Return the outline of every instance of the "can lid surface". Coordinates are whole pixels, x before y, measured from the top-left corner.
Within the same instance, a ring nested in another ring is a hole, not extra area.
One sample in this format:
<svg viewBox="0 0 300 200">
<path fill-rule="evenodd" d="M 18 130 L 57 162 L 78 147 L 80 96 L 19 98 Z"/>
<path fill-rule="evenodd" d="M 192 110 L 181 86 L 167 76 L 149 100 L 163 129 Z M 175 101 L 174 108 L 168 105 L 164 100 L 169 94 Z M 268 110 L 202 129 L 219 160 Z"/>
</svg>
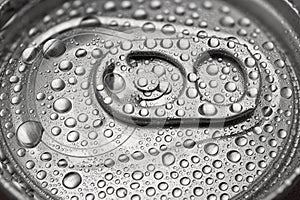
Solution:
<svg viewBox="0 0 300 200">
<path fill-rule="evenodd" d="M 224 1 L 216 0 L 187 1 L 177 0 L 164 1 L 160 0 L 77 1 L 29 1 L 26 5 L 12 1 L 4 1 L 0 7 L 0 58 L 0 111 L 1 137 L 0 154 L 1 184 L 19 199 L 68 199 L 72 200 L 117 199 L 222 199 L 271 199 L 277 197 L 300 174 L 298 145 L 299 139 L 299 59 L 296 54 L 300 51 L 298 31 L 294 25 L 299 18 L 291 3 L 279 0 L 269 1 L 250 0 L 246 2 L 233 0 Z"/>
</svg>

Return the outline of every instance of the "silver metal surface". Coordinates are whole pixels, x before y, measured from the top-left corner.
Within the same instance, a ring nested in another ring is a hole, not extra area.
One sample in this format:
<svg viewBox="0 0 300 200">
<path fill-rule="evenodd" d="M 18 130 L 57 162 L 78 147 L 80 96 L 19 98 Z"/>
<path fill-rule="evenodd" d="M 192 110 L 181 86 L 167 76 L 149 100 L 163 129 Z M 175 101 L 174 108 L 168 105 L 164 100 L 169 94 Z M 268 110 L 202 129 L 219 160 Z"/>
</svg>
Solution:
<svg viewBox="0 0 300 200">
<path fill-rule="evenodd" d="M 24 1 L 3 1 L 0 5 L 0 120 L 1 127 L 0 148 L 0 184 L 6 192 L 18 199 L 59 199 L 80 200 L 109 199 L 201 199 L 205 200 L 248 199 L 272 199 L 278 197 L 291 185 L 300 173 L 299 162 L 299 69 L 300 59 L 298 2 L 278 0 L 137 0 L 109 1 L 104 0 L 70 1 L 56 0 Z"/>
</svg>

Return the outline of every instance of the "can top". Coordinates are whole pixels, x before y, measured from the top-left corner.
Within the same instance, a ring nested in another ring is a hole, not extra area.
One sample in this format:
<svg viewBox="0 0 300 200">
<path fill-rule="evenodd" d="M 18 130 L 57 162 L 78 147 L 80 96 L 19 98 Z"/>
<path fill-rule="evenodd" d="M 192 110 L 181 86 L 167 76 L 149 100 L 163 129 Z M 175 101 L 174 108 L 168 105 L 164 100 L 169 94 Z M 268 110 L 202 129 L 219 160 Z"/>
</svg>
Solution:
<svg viewBox="0 0 300 200">
<path fill-rule="evenodd" d="M 253 0 L 245 2 L 210 0 L 193 1 L 169 0 L 78 1 L 31 1 L 26 5 L 12 1 L 4 2 L 0 8 L 1 25 L 0 37 L 1 73 L 0 102 L 1 146 L 0 157 L 1 181 L 10 176 L 9 186 L 4 186 L 20 199 L 65 199 L 75 200 L 114 199 L 222 199 L 272 199 L 281 193 L 297 176 L 300 171 L 297 147 L 299 139 L 298 123 L 299 85 L 296 53 L 299 49 L 299 37 L 291 19 L 298 19 L 296 13 L 278 15 L 276 9 L 293 10 L 287 2 L 278 0 L 272 1 Z"/>
</svg>

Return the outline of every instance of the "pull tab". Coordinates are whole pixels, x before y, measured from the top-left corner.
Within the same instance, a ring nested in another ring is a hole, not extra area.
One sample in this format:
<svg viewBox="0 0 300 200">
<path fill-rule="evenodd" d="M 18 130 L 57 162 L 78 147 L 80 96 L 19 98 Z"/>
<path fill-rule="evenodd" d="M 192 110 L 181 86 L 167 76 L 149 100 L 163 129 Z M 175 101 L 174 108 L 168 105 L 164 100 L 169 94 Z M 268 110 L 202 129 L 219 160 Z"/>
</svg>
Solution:
<svg viewBox="0 0 300 200">
<path fill-rule="evenodd" d="M 97 98 L 104 109 L 116 118 L 127 123 L 132 123 L 140 125 L 173 126 L 181 124 L 205 126 L 211 123 L 216 124 L 220 123 L 225 124 L 245 119 L 251 115 L 256 107 L 260 82 L 260 74 L 255 60 L 245 46 L 231 41 L 213 37 L 198 39 L 166 39 L 158 40 L 150 39 L 146 40 L 126 41 L 122 42 L 116 54 L 108 53 L 98 69 L 95 77 L 97 84 L 103 86 L 97 93 Z"/>
</svg>

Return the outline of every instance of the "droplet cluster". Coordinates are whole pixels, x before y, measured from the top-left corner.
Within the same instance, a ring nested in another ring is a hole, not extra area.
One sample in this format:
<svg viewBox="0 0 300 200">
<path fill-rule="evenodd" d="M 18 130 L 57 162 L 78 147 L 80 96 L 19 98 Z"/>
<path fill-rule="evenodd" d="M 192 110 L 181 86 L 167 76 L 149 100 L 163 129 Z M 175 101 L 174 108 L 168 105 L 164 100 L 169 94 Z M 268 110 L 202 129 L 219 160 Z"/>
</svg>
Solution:
<svg viewBox="0 0 300 200">
<path fill-rule="evenodd" d="M 52 11 L 48 11 L 42 19 L 36 19 L 36 24 L 24 27 L 22 36 L 12 44 L 1 69 L 0 106 L 0 118 L 2 134 L 0 154 L 1 170 L 30 181 L 26 184 L 18 179 L 16 185 L 30 195 L 36 195 L 48 199 L 90 200 L 99 199 L 161 199 L 189 199 L 224 200 L 236 197 L 248 200 L 262 186 L 283 177 L 286 167 L 279 165 L 291 159 L 297 143 L 299 88 L 297 78 L 287 59 L 283 58 L 275 41 L 271 41 L 268 34 L 262 32 L 255 20 L 248 18 L 233 6 L 219 0 L 184 1 L 180 0 L 170 1 L 157 0 L 87 1 L 75 0 L 64 4 Z"/>
</svg>

